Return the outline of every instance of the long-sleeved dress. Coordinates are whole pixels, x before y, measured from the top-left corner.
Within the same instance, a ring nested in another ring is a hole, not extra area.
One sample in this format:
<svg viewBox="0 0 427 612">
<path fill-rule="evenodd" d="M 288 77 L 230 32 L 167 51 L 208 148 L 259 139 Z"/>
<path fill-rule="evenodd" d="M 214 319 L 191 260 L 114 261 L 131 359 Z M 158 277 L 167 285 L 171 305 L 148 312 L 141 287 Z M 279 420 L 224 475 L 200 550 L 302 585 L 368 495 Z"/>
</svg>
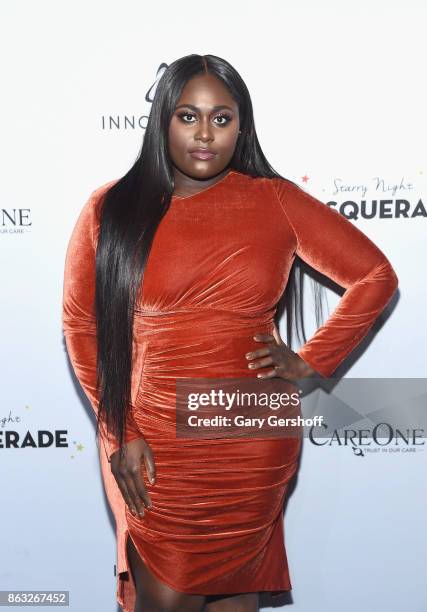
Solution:
<svg viewBox="0 0 427 612">
<path fill-rule="evenodd" d="M 347 219 L 289 181 L 281 178 L 254 178 L 232 169 L 217 183 L 196 194 L 185 197 L 173 196 L 170 207 L 158 226 L 147 263 L 142 289 L 135 309 L 131 395 L 125 438 L 129 442 L 143 435 L 153 450 L 157 471 L 156 484 L 145 482 L 154 506 L 140 518 L 130 514 L 110 470 L 110 456 L 118 447 L 115 437 L 105 431 L 101 434 L 100 457 L 104 486 L 116 520 L 118 568 L 117 599 L 125 612 L 134 610 L 135 589 L 129 569 L 125 541 L 129 534 L 151 572 L 161 581 L 181 592 L 204 594 L 239 593 L 249 591 L 285 591 L 291 589 L 281 512 L 288 485 L 297 468 L 301 442 L 299 438 L 193 440 L 189 442 L 175 437 L 175 382 L 182 377 L 245 377 L 258 375 L 247 367 L 246 353 L 264 346 L 252 338 L 257 333 L 272 333 L 278 300 L 284 292 L 295 255 L 346 289 L 333 313 L 297 353 L 320 374 L 329 377 L 366 334 L 394 293 L 398 283 L 396 273 L 382 251 Z M 95 190 L 80 213 L 66 255 L 63 301 L 63 327 L 68 353 L 76 375 L 96 412 L 98 403 L 95 389 L 96 347 L 94 305 L 96 241 L 103 195 L 115 180 Z"/>
</svg>

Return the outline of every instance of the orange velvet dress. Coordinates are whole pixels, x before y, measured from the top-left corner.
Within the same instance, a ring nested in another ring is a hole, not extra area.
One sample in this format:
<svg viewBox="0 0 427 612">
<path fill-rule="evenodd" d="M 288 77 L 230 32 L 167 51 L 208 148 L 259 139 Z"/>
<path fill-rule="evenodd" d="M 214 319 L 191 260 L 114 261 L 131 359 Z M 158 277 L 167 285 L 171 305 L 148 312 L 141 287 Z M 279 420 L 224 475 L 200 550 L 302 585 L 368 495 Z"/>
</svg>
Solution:
<svg viewBox="0 0 427 612">
<path fill-rule="evenodd" d="M 116 520 L 118 569 L 117 600 L 126 612 L 134 610 L 135 590 L 126 556 L 126 539 L 129 534 L 144 561 L 157 578 L 180 592 L 199 594 L 223 594 L 264 591 L 280 592 L 292 589 L 284 543 L 282 508 L 289 483 L 297 469 L 301 438 L 241 438 L 186 441 L 175 436 L 175 383 L 179 377 L 257 377 L 247 366 L 246 353 L 264 346 L 253 339 L 255 333 L 272 333 L 277 304 L 284 291 L 295 255 L 346 289 L 332 315 L 297 353 L 322 376 L 329 376 L 362 339 L 391 298 L 399 281 L 387 257 L 367 236 L 337 212 L 285 179 L 254 178 L 233 170 L 214 185 L 190 197 L 173 197 L 167 214 L 162 218 L 152 245 L 134 317 L 132 400 L 127 419 L 126 441 L 134 440 L 143 434 L 153 451 L 157 470 L 156 484 L 145 482 L 154 506 L 142 518 L 134 517 L 125 504 L 109 466 L 110 455 L 118 448 L 116 439 L 106 431 L 101 434 L 100 457 L 104 486 Z M 66 256 L 63 302 L 63 327 L 69 355 L 76 375 L 96 412 L 98 403 L 95 390 L 96 348 L 94 308 L 95 262 L 99 206 L 112 181 L 94 191 L 81 212 L 73 232 Z"/>
</svg>

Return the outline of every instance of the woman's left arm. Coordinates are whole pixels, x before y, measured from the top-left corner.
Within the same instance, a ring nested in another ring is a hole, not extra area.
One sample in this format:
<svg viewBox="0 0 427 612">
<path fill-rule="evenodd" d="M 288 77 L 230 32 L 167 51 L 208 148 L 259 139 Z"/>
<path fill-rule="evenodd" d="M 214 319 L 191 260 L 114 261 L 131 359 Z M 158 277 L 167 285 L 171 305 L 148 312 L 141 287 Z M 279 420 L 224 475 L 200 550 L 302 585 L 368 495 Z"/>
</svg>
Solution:
<svg viewBox="0 0 427 612">
<path fill-rule="evenodd" d="M 286 220 L 295 234 L 297 255 L 315 269 L 346 289 L 334 311 L 327 320 L 315 333 L 296 353 L 313 369 L 326 377 L 330 376 L 347 356 L 361 341 L 366 335 L 378 316 L 390 301 L 398 286 L 398 278 L 390 262 L 382 251 L 359 229 L 339 213 L 295 185 L 283 179 L 272 179 L 275 193 Z"/>
</svg>

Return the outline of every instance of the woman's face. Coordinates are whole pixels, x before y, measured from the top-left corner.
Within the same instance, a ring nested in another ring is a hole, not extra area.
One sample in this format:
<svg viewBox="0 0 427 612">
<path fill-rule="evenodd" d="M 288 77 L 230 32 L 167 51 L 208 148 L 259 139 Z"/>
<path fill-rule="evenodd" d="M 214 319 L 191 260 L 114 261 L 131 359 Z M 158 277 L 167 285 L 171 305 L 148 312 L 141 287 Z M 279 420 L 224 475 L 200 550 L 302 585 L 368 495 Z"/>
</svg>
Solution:
<svg viewBox="0 0 427 612">
<path fill-rule="evenodd" d="M 215 177 L 226 169 L 233 155 L 239 133 L 239 114 L 238 107 L 225 85 L 216 77 L 210 74 L 203 74 L 192 78 L 186 84 L 178 101 L 169 126 L 169 154 L 174 167 L 175 187 L 181 190 L 194 185 L 194 180 L 198 181 Z M 197 149 L 203 149 L 205 153 L 197 157 Z"/>
</svg>

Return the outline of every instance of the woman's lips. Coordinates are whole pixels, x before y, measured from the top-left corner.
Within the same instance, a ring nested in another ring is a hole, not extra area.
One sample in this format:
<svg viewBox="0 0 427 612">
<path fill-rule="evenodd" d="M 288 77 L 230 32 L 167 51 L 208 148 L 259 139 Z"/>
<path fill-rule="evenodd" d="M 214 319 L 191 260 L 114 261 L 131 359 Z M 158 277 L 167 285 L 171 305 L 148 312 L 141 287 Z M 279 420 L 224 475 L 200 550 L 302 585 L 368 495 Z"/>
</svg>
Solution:
<svg viewBox="0 0 427 612">
<path fill-rule="evenodd" d="M 211 159 L 216 156 L 214 155 L 216 154 L 206 151 L 197 150 L 190 153 L 190 155 L 194 158 L 202 160 L 207 160 Z"/>
</svg>

